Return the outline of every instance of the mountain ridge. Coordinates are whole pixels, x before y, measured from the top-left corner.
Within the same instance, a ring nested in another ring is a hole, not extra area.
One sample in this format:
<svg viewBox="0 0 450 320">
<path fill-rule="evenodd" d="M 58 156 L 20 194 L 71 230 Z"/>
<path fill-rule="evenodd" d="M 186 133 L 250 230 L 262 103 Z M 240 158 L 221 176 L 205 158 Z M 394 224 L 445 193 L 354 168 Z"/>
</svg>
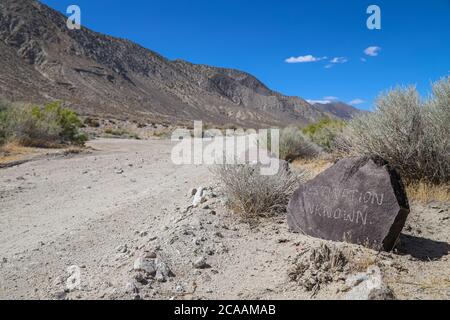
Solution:
<svg viewBox="0 0 450 320">
<path fill-rule="evenodd" d="M 169 60 L 158 53 L 131 41 L 101 34 L 84 27 L 79 30 L 69 30 L 66 26 L 66 16 L 35 0 L 3 0 L 0 4 L 0 51 L 2 58 L 0 64 L 0 94 L 8 99 L 40 103 L 55 99 L 65 101 L 77 111 L 84 115 L 139 119 L 143 118 L 172 123 L 199 120 L 218 125 L 233 124 L 259 127 L 273 125 L 284 126 L 294 124 L 302 125 L 327 117 L 347 119 L 360 112 L 356 109 L 349 109 L 342 112 L 338 109 L 313 106 L 300 97 L 286 96 L 269 88 L 265 84 L 249 73 L 238 70 L 191 63 L 183 60 Z"/>
</svg>

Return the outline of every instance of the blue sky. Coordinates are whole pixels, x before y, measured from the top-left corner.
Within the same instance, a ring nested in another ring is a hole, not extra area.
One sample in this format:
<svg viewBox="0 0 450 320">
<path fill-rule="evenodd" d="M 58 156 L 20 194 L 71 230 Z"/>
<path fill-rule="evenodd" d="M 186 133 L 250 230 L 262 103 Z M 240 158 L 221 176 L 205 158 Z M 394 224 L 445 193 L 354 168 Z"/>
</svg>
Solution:
<svg viewBox="0 0 450 320">
<path fill-rule="evenodd" d="M 192 62 L 239 69 L 253 74 L 271 88 L 284 94 L 298 96 L 312 100 L 325 100 L 335 98 L 348 103 L 352 101 L 358 108 L 371 109 L 374 100 L 379 93 L 397 85 L 416 84 L 423 95 L 429 94 L 430 82 L 450 74 L 450 0 L 396 0 L 382 1 L 348 0 L 344 1 L 324 0 L 307 1 L 245 0 L 124 0 L 43 0 L 41 1 L 62 12 L 71 4 L 79 5 L 82 13 L 82 24 L 96 31 L 132 40 L 171 59 L 184 59 Z M 369 30 L 366 26 L 367 6 L 377 4 L 381 9 L 381 30 Z"/>
</svg>

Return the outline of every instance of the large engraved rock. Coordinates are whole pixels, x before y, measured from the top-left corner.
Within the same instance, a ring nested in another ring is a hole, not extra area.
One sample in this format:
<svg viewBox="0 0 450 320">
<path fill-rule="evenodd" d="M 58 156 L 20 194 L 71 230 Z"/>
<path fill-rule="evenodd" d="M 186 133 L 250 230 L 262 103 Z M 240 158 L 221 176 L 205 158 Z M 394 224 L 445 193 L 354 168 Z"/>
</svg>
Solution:
<svg viewBox="0 0 450 320">
<path fill-rule="evenodd" d="M 338 162 L 333 166 L 319 175 L 314 179 L 302 185 L 294 194 L 288 205 L 288 223 L 291 230 L 322 239 L 349 242 L 364 245 L 373 249 L 391 251 L 395 245 L 409 213 L 409 205 L 402 181 L 396 171 L 390 168 L 386 161 L 379 158 L 346 158 Z"/>
</svg>

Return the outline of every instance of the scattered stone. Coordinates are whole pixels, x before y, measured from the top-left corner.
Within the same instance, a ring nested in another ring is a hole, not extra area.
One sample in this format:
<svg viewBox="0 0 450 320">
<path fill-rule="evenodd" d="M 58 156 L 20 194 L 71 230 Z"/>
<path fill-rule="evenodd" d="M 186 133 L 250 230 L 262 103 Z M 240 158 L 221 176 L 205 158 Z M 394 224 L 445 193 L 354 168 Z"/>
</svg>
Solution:
<svg viewBox="0 0 450 320">
<path fill-rule="evenodd" d="M 147 259 L 156 259 L 157 257 L 157 255 L 155 251 L 151 250 L 148 250 L 144 251 L 144 252 L 142 256 Z"/>
<path fill-rule="evenodd" d="M 121 253 L 126 253 L 128 250 L 128 248 L 126 244 L 122 245 L 121 245 L 116 248 L 116 252 L 117 251 Z"/>
<path fill-rule="evenodd" d="M 195 208 L 196 207 L 200 204 L 205 200 L 204 192 L 204 188 L 202 187 L 200 187 L 197 191 L 194 197 L 192 204 Z"/>
<path fill-rule="evenodd" d="M 123 174 L 124 172 L 124 170 L 123 169 L 119 169 L 114 172 L 117 174 Z"/>
<path fill-rule="evenodd" d="M 135 284 L 136 283 L 131 282 L 128 282 L 125 287 L 125 293 L 134 294 L 135 294 L 139 293 L 139 289 L 138 288 Z"/>
<path fill-rule="evenodd" d="M 346 281 L 346 285 L 351 287 L 350 291 L 343 297 L 347 300 L 394 300 L 395 297 L 392 291 L 383 281 L 381 271 L 378 266 L 370 266 L 367 270 L 366 274 L 360 274 L 349 277 Z"/>
<path fill-rule="evenodd" d="M 214 215 L 216 215 L 216 211 L 212 210 L 209 212 L 209 214 Z"/>
<path fill-rule="evenodd" d="M 146 276 L 145 276 L 141 273 L 137 273 L 134 277 L 135 281 L 143 285 L 147 285 L 148 284 L 148 280 L 147 280 Z"/>
<path fill-rule="evenodd" d="M 156 274 L 155 279 L 160 282 L 164 282 L 167 281 L 167 278 L 172 276 L 174 275 L 165 262 L 159 259 L 155 259 L 156 270 Z"/>
<path fill-rule="evenodd" d="M 147 231 L 143 231 L 139 233 L 139 235 L 140 237 L 144 237 L 148 235 L 148 232 Z"/>
<path fill-rule="evenodd" d="M 136 259 L 134 263 L 134 270 L 139 271 L 143 271 L 152 276 L 155 276 L 156 272 L 156 268 L 155 263 L 153 260 L 147 259 L 143 257 L 140 257 Z"/>
<path fill-rule="evenodd" d="M 195 260 L 193 264 L 194 268 L 199 269 L 203 269 L 210 268 L 210 266 L 208 265 L 206 256 L 203 256 Z"/>
<path fill-rule="evenodd" d="M 397 172 L 389 166 L 387 162 L 379 158 L 360 157 L 342 159 L 333 166 L 319 175 L 314 179 L 302 185 L 294 194 L 288 206 L 288 223 L 291 230 L 319 238 L 336 241 L 344 241 L 364 245 L 373 249 L 391 251 L 395 245 L 409 213 L 409 205 L 405 190 L 401 179 Z"/>
<path fill-rule="evenodd" d="M 345 282 L 347 287 L 354 287 L 358 285 L 362 282 L 368 280 L 368 275 L 365 273 L 357 273 L 359 274 L 351 275 L 345 280 Z"/>
<path fill-rule="evenodd" d="M 185 291 L 184 287 L 180 284 L 177 284 L 175 288 L 175 292 L 178 294 L 183 294 Z"/>
<path fill-rule="evenodd" d="M 79 272 L 80 268 L 76 265 L 72 265 L 67 268 L 67 272 L 71 275 L 67 278 L 66 283 L 66 292 L 70 292 L 81 289 L 80 288 L 80 276 Z"/>
<path fill-rule="evenodd" d="M 196 188 L 192 188 L 189 193 L 191 196 L 195 196 L 197 192 L 197 189 Z"/>
<path fill-rule="evenodd" d="M 56 300 L 64 300 L 66 297 L 67 293 L 64 291 L 59 291 L 55 293 L 54 296 Z"/>
</svg>

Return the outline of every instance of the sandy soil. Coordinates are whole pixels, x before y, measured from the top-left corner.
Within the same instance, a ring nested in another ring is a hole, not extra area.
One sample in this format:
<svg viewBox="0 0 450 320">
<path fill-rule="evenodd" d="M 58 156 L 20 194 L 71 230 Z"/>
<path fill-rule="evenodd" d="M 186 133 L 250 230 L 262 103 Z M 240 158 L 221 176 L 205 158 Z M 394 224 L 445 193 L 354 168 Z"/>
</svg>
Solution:
<svg viewBox="0 0 450 320">
<path fill-rule="evenodd" d="M 340 299 L 345 295 L 344 273 L 312 294 L 287 275 L 297 255 L 324 242 L 289 232 L 284 217 L 264 219 L 257 224 L 249 224 L 240 220 L 225 208 L 223 195 L 206 166 L 174 166 L 170 161 L 171 142 L 163 140 L 148 141 L 101 139 L 90 142 L 92 153 L 40 159 L 9 168 L 0 169 L 0 299 L 238 299 L 242 298 L 263 299 Z M 347 273 L 360 271 L 374 263 L 382 269 L 386 281 L 398 299 L 450 299 L 450 293 L 450 205 L 445 203 L 433 203 L 426 206 L 413 204 L 411 215 L 395 253 L 382 254 L 357 246 L 346 244 L 334 244 L 350 253 L 352 267 Z M 157 256 L 171 271 L 171 275 L 159 280 L 144 277 L 142 273 L 133 269 L 136 259 L 144 255 Z M 191 188 L 207 187 L 206 202 L 195 208 L 189 208 L 192 201 Z M 80 286 L 70 287 L 70 281 L 75 269 L 80 275 Z M 192 264 L 202 257 L 207 259 L 207 268 L 199 269 Z"/>
</svg>

